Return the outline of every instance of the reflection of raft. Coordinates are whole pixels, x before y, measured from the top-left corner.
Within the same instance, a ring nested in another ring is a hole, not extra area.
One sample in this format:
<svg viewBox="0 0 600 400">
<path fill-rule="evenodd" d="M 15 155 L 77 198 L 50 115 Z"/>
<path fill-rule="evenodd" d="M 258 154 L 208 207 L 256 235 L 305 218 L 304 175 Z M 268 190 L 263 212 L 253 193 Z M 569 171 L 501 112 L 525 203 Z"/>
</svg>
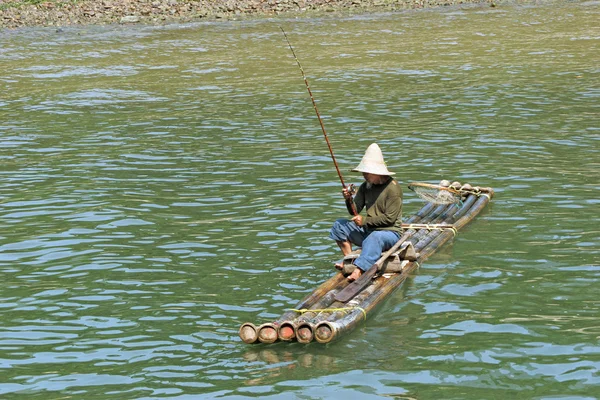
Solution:
<svg viewBox="0 0 600 400">
<path fill-rule="evenodd" d="M 475 188 L 463 192 L 463 199 L 459 204 L 441 205 L 428 203 L 414 215 L 406 220 L 402 237 L 406 242 L 401 249 L 386 260 L 373 280 L 346 303 L 336 301 L 335 296 L 347 286 L 348 282 L 343 273 L 338 273 L 323 283 L 303 300 L 293 309 L 286 311 L 278 320 L 258 326 L 251 323 L 243 323 L 239 330 L 240 337 L 246 343 L 272 343 L 276 341 L 297 341 L 301 343 L 308 343 L 314 340 L 320 343 L 328 343 L 353 329 L 358 323 L 365 319 L 369 313 L 389 295 L 423 262 L 445 243 L 456 235 L 457 231 L 477 216 L 492 198 L 493 190 L 489 188 Z M 351 254 L 344 259 L 346 273 L 353 257 Z"/>
</svg>

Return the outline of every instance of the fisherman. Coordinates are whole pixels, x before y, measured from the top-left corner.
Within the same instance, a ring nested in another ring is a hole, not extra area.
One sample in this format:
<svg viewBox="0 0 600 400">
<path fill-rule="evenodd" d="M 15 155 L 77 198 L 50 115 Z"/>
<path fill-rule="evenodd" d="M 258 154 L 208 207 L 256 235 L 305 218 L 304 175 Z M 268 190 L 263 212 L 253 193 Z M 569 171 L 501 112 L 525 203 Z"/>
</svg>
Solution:
<svg viewBox="0 0 600 400">
<path fill-rule="evenodd" d="M 365 180 L 358 189 L 354 197 L 350 190 L 344 188 L 343 193 L 349 213 L 353 215 L 351 219 L 338 219 L 334 224 L 330 232 L 330 238 L 336 241 L 344 256 L 351 253 L 353 244 L 362 248 L 361 253 L 353 262 L 357 267 L 347 278 L 351 282 L 357 279 L 377 261 L 383 252 L 391 248 L 399 240 L 402 229 L 401 225 L 402 207 L 402 190 L 397 181 L 392 178 L 393 173 L 387 169 L 381 149 L 377 144 L 373 143 L 367 149 L 360 163 L 353 171 L 362 173 Z M 343 261 L 335 265 L 337 269 L 342 269 Z M 366 217 L 359 214 L 366 207 Z"/>
</svg>

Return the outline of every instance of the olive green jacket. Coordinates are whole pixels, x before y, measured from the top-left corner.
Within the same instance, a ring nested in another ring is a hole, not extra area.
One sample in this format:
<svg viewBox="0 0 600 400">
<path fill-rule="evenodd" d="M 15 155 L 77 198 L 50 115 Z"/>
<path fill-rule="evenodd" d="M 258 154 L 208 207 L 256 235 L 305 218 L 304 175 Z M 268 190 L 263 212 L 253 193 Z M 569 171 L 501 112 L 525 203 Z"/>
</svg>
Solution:
<svg viewBox="0 0 600 400">
<path fill-rule="evenodd" d="M 391 178 L 388 182 L 380 185 L 369 185 L 365 181 L 359 187 L 353 200 L 358 214 L 366 207 L 366 216 L 363 220 L 363 225 L 368 230 L 392 230 L 397 232 L 401 232 L 402 204 L 403 192 L 398 182 Z M 348 207 L 350 213 L 352 208 Z"/>
</svg>

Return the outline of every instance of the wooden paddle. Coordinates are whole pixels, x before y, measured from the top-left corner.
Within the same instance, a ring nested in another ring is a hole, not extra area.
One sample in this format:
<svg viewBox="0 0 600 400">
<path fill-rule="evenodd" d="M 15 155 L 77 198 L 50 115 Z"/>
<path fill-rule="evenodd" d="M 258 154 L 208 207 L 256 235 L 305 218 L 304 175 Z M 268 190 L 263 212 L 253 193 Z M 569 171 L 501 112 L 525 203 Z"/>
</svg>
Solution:
<svg viewBox="0 0 600 400">
<path fill-rule="evenodd" d="M 344 302 L 344 303 L 350 300 L 366 287 L 371 281 L 373 277 L 385 260 L 398 250 L 403 243 L 408 239 L 409 235 L 405 233 L 394 246 L 385 252 L 367 271 L 363 272 L 361 276 L 358 279 L 351 283 L 338 293 L 334 297 L 336 301 Z"/>
</svg>

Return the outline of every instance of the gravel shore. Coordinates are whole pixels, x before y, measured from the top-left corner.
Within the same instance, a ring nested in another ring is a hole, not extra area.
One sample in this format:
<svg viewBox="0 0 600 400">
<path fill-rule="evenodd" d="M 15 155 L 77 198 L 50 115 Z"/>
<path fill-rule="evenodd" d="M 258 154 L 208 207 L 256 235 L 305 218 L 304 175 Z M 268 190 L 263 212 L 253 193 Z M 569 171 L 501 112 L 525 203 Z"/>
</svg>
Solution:
<svg viewBox="0 0 600 400">
<path fill-rule="evenodd" d="M 0 0 L 0 28 L 16 28 L 26 26 L 57 26 L 80 25 L 129 24 L 139 23 L 146 24 L 158 24 L 219 19 L 242 19 L 252 17 L 284 14 L 295 15 L 305 15 L 324 12 L 347 12 L 360 13 L 376 11 L 390 11 L 408 9 L 456 5 L 470 3 L 494 6 L 494 0 L 46 0 L 26 0 L 22 1 Z"/>
</svg>

